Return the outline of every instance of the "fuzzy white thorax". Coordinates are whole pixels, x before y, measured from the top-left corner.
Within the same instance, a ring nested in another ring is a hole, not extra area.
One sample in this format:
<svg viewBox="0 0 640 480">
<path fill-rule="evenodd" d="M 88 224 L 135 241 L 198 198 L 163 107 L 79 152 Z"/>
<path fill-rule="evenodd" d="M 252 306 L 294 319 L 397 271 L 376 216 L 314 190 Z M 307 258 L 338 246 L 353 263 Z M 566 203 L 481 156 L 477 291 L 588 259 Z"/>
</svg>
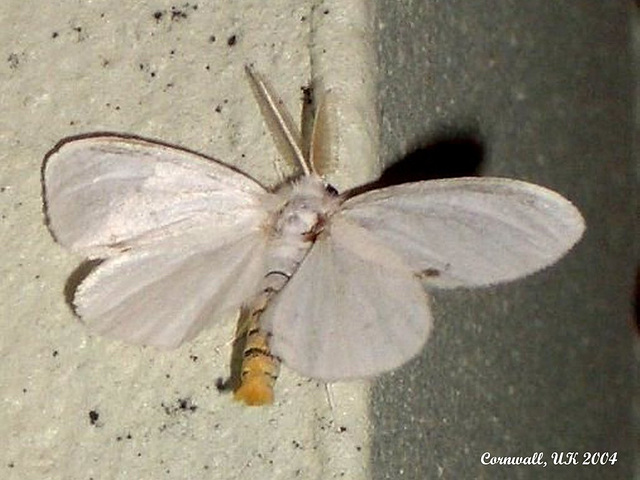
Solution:
<svg viewBox="0 0 640 480">
<path fill-rule="evenodd" d="M 292 183 L 285 184 L 276 192 L 282 200 L 280 208 L 275 212 L 270 223 L 269 245 L 266 262 L 266 287 L 270 287 L 277 291 L 281 289 L 287 281 L 295 272 L 314 242 L 316 237 L 323 231 L 327 218 L 338 208 L 340 201 L 339 197 L 327 191 L 325 184 L 319 176 L 313 174 L 304 176 Z"/>
</svg>

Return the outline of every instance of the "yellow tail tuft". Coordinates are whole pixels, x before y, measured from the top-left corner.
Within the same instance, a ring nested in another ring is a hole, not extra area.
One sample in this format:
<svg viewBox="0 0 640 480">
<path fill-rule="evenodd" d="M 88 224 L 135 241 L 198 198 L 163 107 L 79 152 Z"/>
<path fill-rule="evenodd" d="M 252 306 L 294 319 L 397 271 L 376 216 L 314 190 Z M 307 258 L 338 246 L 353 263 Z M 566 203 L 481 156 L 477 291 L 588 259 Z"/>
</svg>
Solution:
<svg viewBox="0 0 640 480">
<path fill-rule="evenodd" d="M 277 362 L 274 358 L 267 354 L 255 351 L 244 359 L 240 381 L 241 381 L 239 388 L 234 393 L 234 397 L 237 401 L 241 401 L 250 406 L 259 406 L 272 404 L 274 400 L 273 388 L 277 374 L 278 367 Z"/>
<path fill-rule="evenodd" d="M 264 378 L 254 377 L 243 382 L 241 386 L 234 392 L 234 400 L 243 402 L 249 406 L 262 406 L 272 404 L 274 400 L 274 395 L 272 387 L 268 383 L 264 381 Z"/>
<path fill-rule="evenodd" d="M 274 400 L 273 388 L 278 377 L 280 361 L 277 357 L 271 355 L 269 345 L 269 334 L 261 329 L 259 323 L 260 315 L 266 306 L 268 298 L 272 291 L 267 289 L 263 292 L 266 296 L 258 297 L 250 307 L 243 307 L 238 324 L 236 338 L 244 341 L 237 344 L 242 346 L 242 360 L 239 374 L 236 378 L 240 386 L 234 391 L 234 397 L 236 401 L 240 401 L 250 406 L 260 406 L 272 404 Z"/>
</svg>

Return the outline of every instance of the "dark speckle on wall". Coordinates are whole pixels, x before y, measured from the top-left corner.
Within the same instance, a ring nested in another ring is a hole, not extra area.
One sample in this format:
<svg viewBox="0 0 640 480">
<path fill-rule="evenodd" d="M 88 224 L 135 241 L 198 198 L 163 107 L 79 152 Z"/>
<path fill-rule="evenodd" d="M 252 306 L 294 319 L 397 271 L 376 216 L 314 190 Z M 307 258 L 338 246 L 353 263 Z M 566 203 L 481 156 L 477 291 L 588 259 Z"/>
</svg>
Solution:
<svg viewBox="0 0 640 480">
<path fill-rule="evenodd" d="M 19 57 L 16 53 L 12 53 L 8 55 L 7 60 L 10 69 L 14 70 L 18 68 L 20 61 Z"/>
<path fill-rule="evenodd" d="M 168 10 L 155 10 L 152 15 L 157 24 L 166 19 L 172 22 L 179 22 L 188 19 L 189 15 L 194 12 L 198 9 L 198 5 L 196 4 L 185 3 L 181 5 L 174 5 Z"/>
<path fill-rule="evenodd" d="M 195 412 L 199 408 L 195 405 L 190 397 L 185 397 L 183 398 L 178 398 L 175 402 L 169 403 L 162 402 L 161 405 L 167 415 L 172 416 L 182 412 Z"/>
<path fill-rule="evenodd" d="M 96 410 L 90 410 L 88 414 L 90 423 L 93 426 L 100 427 L 102 423 L 99 423 L 99 418 L 100 416 L 98 411 Z"/>
</svg>

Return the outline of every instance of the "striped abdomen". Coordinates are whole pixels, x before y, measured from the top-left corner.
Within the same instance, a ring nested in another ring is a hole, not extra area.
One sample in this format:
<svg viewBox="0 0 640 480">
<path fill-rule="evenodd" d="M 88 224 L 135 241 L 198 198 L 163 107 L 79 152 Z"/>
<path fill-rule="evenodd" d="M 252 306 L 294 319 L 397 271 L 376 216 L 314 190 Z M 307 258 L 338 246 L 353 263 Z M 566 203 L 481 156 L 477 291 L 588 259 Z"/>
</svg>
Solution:
<svg viewBox="0 0 640 480">
<path fill-rule="evenodd" d="M 268 273 L 265 275 L 260 293 L 242 309 L 239 332 L 245 335 L 246 340 L 240 374 L 240 384 L 234 393 L 235 399 L 250 405 L 265 405 L 273 402 L 273 388 L 279 372 L 280 360 L 271 354 L 269 346 L 269 333 L 262 329 L 260 323 L 261 314 L 268 306 L 272 298 L 283 288 L 294 273 L 312 246 L 317 236 L 324 227 L 326 219 L 328 199 L 332 198 L 318 177 L 306 177 L 289 192 L 290 196 L 277 216 L 270 234 L 270 247 L 267 263 Z"/>
</svg>

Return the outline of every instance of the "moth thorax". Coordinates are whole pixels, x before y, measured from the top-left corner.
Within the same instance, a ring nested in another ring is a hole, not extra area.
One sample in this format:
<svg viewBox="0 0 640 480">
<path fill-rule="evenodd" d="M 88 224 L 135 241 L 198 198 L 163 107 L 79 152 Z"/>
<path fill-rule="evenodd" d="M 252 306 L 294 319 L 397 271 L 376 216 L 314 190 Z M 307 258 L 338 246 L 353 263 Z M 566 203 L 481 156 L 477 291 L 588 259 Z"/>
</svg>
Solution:
<svg viewBox="0 0 640 480">
<path fill-rule="evenodd" d="M 315 199 L 303 198 L 294 198 L 290 200 L 282 211 L 276 223 L 276 231 L 284 237 L 302 237 L 306 239 L 309 235 L 318 230 L 318 226 L 324 223 L 323 220 L 324 216 L 321 203 Z"/>
</svg>

